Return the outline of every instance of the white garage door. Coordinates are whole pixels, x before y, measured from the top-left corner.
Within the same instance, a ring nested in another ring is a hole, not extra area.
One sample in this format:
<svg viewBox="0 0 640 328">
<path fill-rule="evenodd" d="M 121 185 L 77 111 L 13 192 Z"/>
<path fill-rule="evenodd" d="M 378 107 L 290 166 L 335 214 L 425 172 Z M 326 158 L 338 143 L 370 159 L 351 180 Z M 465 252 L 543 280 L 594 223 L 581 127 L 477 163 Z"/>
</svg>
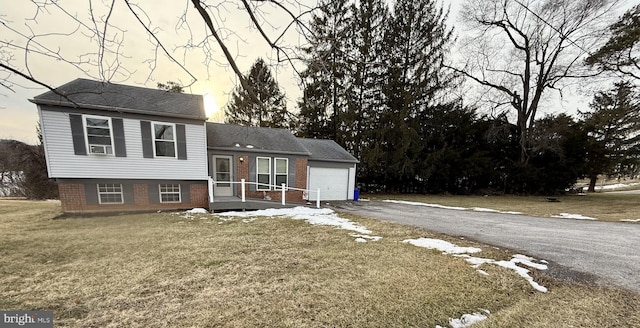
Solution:
<svg viewBox="0 0 640 328">
<path fill-rule="evenodd" d="M 349 169 L 341 168 L 325 168 L 309 167 L 309 189 L 313 191 L 320 189 L 320 201 L 333 200 L 347 200 L 348 196 L 349 176 Z M 317 200 L 317 192 L 309 192 L 309 200 Z"/>
</svg>

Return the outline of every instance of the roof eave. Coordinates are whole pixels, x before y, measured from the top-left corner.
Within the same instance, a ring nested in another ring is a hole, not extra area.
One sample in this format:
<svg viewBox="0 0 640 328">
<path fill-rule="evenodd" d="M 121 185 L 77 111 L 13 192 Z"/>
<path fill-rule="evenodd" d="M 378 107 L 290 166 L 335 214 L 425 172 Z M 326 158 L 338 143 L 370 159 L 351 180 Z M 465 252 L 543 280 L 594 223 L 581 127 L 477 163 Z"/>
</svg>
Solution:
<svg viewBox="0 0 640 328">
<path fill-rule="evenodd" d="M 208 146 L 207 148 L 210 150 L 219 150 L 237 152 L 265 153 L 278 154 L 287 155 L 291 155 L 306 156 L 308 157 L 312 155 L 307 152 L 284 151 L 278 150 L 261 149 L 255 148 L 228 147 L 215 147 Z"/>
<path fill-rule="evenodd" d="M 167 117 L 187 119 L 193 119 L 197 120 L 206 121 L 208 117 L 204 116 L 200 116 L 196 117 L 191 115 L 186 115 L 174 113 L 158 112 L 154 112 L 136 109 L 116 107 L 110 106 L 105 106 L 92 104 L 78 103 L 73 103 L 65 101 L 58 101 L 42 99 L 29 99 L 29 101 L 38 105 L 65 106 L 63 107 L 81 108 L 99 110 L 117 112 L 122 112 L 138 114 L 149 115 L 153 115 Z"/>
<path fill-rule="evenodd" d="M 359 164 L 360 162 L 359 160 L 355 159 L 351 160 L 343 159 L 339 159 L 319 158 L 314 158 L 310 157 L 309 160 L 312 161 L 326 162 L 343 163 Z"/>
</svg>

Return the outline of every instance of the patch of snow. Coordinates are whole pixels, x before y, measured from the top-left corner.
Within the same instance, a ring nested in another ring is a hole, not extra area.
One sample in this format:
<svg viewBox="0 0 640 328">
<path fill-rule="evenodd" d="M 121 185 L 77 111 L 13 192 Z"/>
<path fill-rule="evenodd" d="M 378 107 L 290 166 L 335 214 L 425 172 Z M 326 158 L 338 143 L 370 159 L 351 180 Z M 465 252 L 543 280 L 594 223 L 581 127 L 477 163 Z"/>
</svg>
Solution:
<svg viewBox="0 0 640 328">
<path fill-rule="evenodd" d="M 622 219 L 619 221 L 626 222 L 640 222 L 640 219 Z"/>
<path fill-rule="evenodd" d="M 474 313 L 472 314 L 466 314 L 462 315 L 460 319 L 455 319 L 453 318 L 449 320 L 449 323 L 452 328 L 463 328 L 468 327 L 476 323 L 484 320 L 487 319 L 487 316 L 483 314 L 479 313 Z"/>
<path fill-rule="evenodd" d="M 621 183 L 609 185 L 599 186 L 597 186 L 593 189 L 598 190 L 613 190 L 623 188 L 631 187 L 635 186 L 640 185 L 640 183 L 635 182 L 637 183 L 623 184 Z"/>
<path fill-rule="evenodd" d="M 386 202 L 398 204 L 412 205 L 419 206 L 423 206 L 437 208 L 445 209 L 460 210 L 468 210 L 467 208 L 461 207 L 446 206 L 437 204 L 433 204 L 417 202 L 406 201 L 390 200 L 383 200 L 383 202 Z"/>
<path fill-rule="evenodd" d="M 463 314 L 459 319 L 455 318 L 449 318 L 449 326 L 452 328 L 465 328 L 470 326 L 476 323 L 487 319 L 487 315 L 477 312 L 479 313 L 467 314 Z M 446 328 L 436 324 L 436 328 Z M 487 314 L 489 314 L 489 310 L 482 310 Z"/>
<path fill-rule="evenodd" d="M 355 241 L 361 243 L 367 243 L 367 240 L 363 238 L 356 238 Z"/>
<path fill-rule="evenodd" d="M 523 214 L 522 212 L 508 211 L 502 211 L 493 209 L 477 207 L 471 208 L 448 206 L 438 204 L 434 204 L 417 202 L 408 201 L 390 200 L 383 200 L 383 202 L 387 202 L 391 203 L 408 205 L 421 206 L 436 208 L 456 210 L 461 210 L 465 211 L 469 210 L 479 212 L 487 212 L 505 214 Z"/>
<path fill-rule="evenodd" d="M 371 234 L 372 232 L 365 227 L 359 225 L 347 219 L 340 217 L 332 209 L 317 209 L 300 206 L 294 208 L 270 209 L 242 212 L 228 212 L 217 214 L 217 215 L 225 217 L 289 217 L 296 220 L 304 220 L 313 225 L 322 225 L 333 226 L 340 229 L 354 231 L 363 234 Z"/>
<path fill-rule="evenodd" d="M 437 239 L 425 238 L 420 238 L 416 239 L 407 239 L 402 242 L 411 244 L 415 246 L 439 250 L 447 254 L 455 254 L 476 253 L 481 251 L 481 248 L 471 247 L 460 247 L 454 244 L 441 240 Z"/>
<path fill-rule="evenodd" d="M 561 213 L 558 215 L 554 215 L 551 217 L 558 218 L 576 219 L 581 220 L 597 220 L 597 218 L 590 217 L 581 215 L 579 214 Z"/>
<path fill-rule="evenodd" d="M 190 210 L 185 211 L 188 213 L 195 214 L 207 214 L 209 213 L 206 209 L 202 208 L 194 208 Z"/>
<path fill-rule="evenodd" d="M 416 239 L 409 239 L 402 242 L 409 243 L 415 246 L 441 250 L 446 254 L 451 254 L 454 256 L 463 258 L 475 268 L 479 268 L 483 264 L 494 264 L 512 270 L 529 282 L 534 289 L 543 292 L 548 292 L 547 288 L 536 283 L 530 275 L 528 269 L 516 265 L 521 264 L 540 270 L 547 270 L 547 264 L 541 264 L 535 262 L 543 262 L 527 256 L 519 254 L 515 254 L 510 261 L 497 261 L 492 259 L 469 256 L 468 253 L 476 253 L 481 251 L 481 248 L 469 247 L 460 247 L 454 244 L 442 240 L 426 238 L 420 238 Z"/>
<path fill-rule="evenodd" d="M 533 279 L 529 274 L 529 270 L 521 267 L 516 264 L 518 262 L 514 262 L 514 258 L 510 261 L 497 261 L 493 263 L 497 265 L 512 270 L 529 282 L 532 287 L 537 290 L 544 293 L 549 292 L 547 288 L 536 283 Z"/>
<path fill-rule="evenodd" d="M 375 241 L 378 241 L 382 239 L 382 238 L 383 237 L 379 236 L 361 235 L 352 233 L 348 234 L 352 237 L 359 239 L 364 239 L 366 243 L 367 240 Z"/>
<path fill-rule="evenodd" d="M 487 276 L 489 275 L 486 271 L 478 269 L 476 271 L 482 275 Z"/>
</svg>

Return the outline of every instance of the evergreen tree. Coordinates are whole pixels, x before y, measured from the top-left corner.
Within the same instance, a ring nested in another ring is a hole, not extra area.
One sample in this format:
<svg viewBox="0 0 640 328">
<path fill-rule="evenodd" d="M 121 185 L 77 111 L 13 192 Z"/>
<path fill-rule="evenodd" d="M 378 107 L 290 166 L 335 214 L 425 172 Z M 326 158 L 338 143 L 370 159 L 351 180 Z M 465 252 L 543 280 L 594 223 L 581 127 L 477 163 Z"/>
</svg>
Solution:
<svg viewBox="0 0 640 328">
<path fill-rule="evenodd" d="M 441 9 L 436 9 L 436 1 L 421 1 L 397 0 L 384 37 L 385 51 L 383 55 L 386 79 L 383 90 L 384 104 L 378 114 L 373 135 L 375 143 L 365 160 L 378 166 L 372 170 L 387 187 L 397 191 L 415 180 L 419 173 L 418 162 L 424 147 L 424 141 L 420 133 L 421 119 L 423 113 L 442 103 L 445 91 L 450 88 L 453 77 L 446 73 L 443 62 L 451 37 L 452 31 L 447 29 L 445 24 L 446 16 Z"/>
<path fill-rule="evenodd" d="M 225 111 L 225 122 L 229 124 L 235 124 L 247 126 L 254 126 L 278 128 L 290 128 L 291 124 L 291 118 L 286 106 L 285 96 L 281 91 L 269 68 L 261 58 L 258 58 L 251 68 L 249 72 L 245 77 L 246 81 L 253 89 L 256 97 L 253 97 L 241 86 L 236 87 L 232 94 L 232 99 L 227 105 Z"/>
<path fill-rule="evenodd" d="M 309 47 L 302 49 L 306 56 L 307 69 L 302 74 L 302 83 L 304 87 L 303 97 L 299 104 L 299 135 L 304 137 L 327 138 L 332 139 L 344 146 L 343 137 L 340 129 L 341 125 L 342 113 L 345 109 L 348 96 L 346 92 L 345 77 L 348 71 L 347 55 L 350 35 L 351 17 L 347 0 L 323 0 L 319 5 L 319 12 L 312 16 L 309 27 L 313 32 Z"/>
<path fill-rule="evenodd" d="M 377 117 L 377 112 L 383 103 L 382 90 L 385 78 L 383 66 L 384 36 L 387 21 L 389 16 L 387 6 L 384 0 L 363 0 L 351 6 L 352 17 L 350 29 L 353 33 L 348 61 L 349 69 L 345 79 L 347 83 L 347 107 L 343 116 L 341 130 L 344 135 L 345 148 L 358 158 L 367 152 L 371 144 L 371 129 Z M 366 163 L 360 166 L 360 171 L 367 171 Z"/>
<path fill-rule="evenodd" d="M 587 149 L 587 175 L 590 180 L 589 191 L 594 191 L 598 174 L 617 175 L 621 176 L 636 170 L 639 162 L 638 151 L 640 147 L 640 99 L 631 83 L 623 81 L 616 83 L 613 89 L 605 92 L 598 92 L 590 106 L 593 111 L 588 113 L 582 113 L 586 130 L 589 134 L 589 141 Z"/>
</svg>

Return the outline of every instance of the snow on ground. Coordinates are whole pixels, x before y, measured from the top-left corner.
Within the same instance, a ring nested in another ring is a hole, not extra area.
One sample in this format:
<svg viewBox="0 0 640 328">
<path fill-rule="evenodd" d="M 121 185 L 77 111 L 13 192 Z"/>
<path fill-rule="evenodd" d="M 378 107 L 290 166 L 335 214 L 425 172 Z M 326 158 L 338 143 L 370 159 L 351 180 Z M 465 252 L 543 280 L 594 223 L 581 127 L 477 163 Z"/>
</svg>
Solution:
<svg viewBox="0 0 640 328">
<path fill-rule="evenodd" d="M 640 222 L 640 219 L 622 219 L 619 221 L 626 222 Z"/>
<path fill-rule="evenodd" d="M 457 254 L 474 253 L 481 252 L 481 248 L 471 247 L 461 247 L 451 243 L 441 240 L 437 239 L 425 238 L 420 238 L 416 239 L 411 239 L 405 240 L 402 242 L 411 244 L 415 246 L 439 250 L 447 254 Z"/>
<path fill-rule="evenodd" d="M 529 274 L 530 270 L 517 265 L 520 264 L 540 270 L 546 270 L 548 266 L 542 261 L 537 261 L 536 259 L 523 255 L 518 254 L 514 255 L 510 261 L 498 261 L 486 258 L 473 257 L 467 254 L 480 252 L 481 249 L 474 247 L 460 247 L 454 244 L 439 239 L 421 238 L 417 239 L 407 239 L 402 242 L 412 244 L 412 245 L 431 249 L 436 249 L 455 256 L 464 258 L 474 268 L 478 269 L 483 264 L 492 264 L 513 270 L 519 275 L 528 281 L 534 289 L 543 292 L 548 292 L 547 288 L 536 283 Z M 485 271 L 479 270 L 479 274 L 487 275 Z M 542 262 L 544 263 L 535 263 L 537 262 Z"/>
<path fill-rule="evenodd" d="M 492 209 L 477 207 L 472 208 L 456 207 L 425 203 L 407 201 L 389 200 L 382 200 L 385 202 L 408 205 L 421 206 L 440 208 L 444 209 L 461 210 L 469 210 L 479 212 L 485 212 L 505 214 L 524 214 L 521 212 L 507 211 L 503 211 Z M 562 218 L 584 220 L 598 220 L 597 218 L 589 217 L 578 214 L 562 213 L 558 214 L 560 215 L 554 215 L 551 217 L 558 218 Z M 640 218 L 638 221 L 630 221 L 633 222 L 640 222 Z"/>
<path fill-rule="evenodd" d="M 480 313 L 475 313 L 471 314 L 463 314 L 460 319 L 452 318 L 449 319 L 449 324 L 451 328 L 465 328 L 483 320 L 487 319 L 487 315 Z M 444 327 L 437 325 L 436 324 L 436 328 L 444 328 Z M 483 310 L 487 314 L 489 314 L 489 310 Z"/>
<path fill-rule="evenodd" d="M 558 215 L 552 215 L 552 217 L 557 218 L 577 219 L 580 220 L 597 220 L 597 218 L 596 218 L 585 216 L 578 214 L 565 213 L 561 213 Z"/>
<path fill-rule="evenodd" d="M 624 184 L 621 183 L 609 185 L 600 186 L 596 186 L 595 189 L 596 190 L 613 190 L 617 189 L 624 188 L 632 187 L 640 185 L 640 183 L 636 183 L 638 182 L 634 183 Z"/>
<path fill-rule="evenodd" d="M 357 242 L 365 242 L 368 240 L 377 241 L 383 238 L 378 236 L 370 236 L 372 231 L 347 219 L 340 217 L 332 209 L 317 209 L 300 206 L 293 208 L 271 209 L 242 212 L 223 212 L 215 215 L 226 218 L 231 218 L 236 217 L 243 218 L 243 222 L 248 223 L 255 219 L 255 217 L 289 217 L 296 220 L 304 220 L 308 223 L 314 225 L 321 225 L 332 226 L 340 229 L 353 231 L 361 234 L 359 235 L 350 234 L 355 238 Z"/>
<path fill-rule="evenodd" d="M 406 201 L 392 200 L 383 200 L 383 202 L 408 205 L 421 206 L 431 207 L 436 208 L 456 210 L 467 210 L 479 212 L 488 212 L 506 214 L 524 214 L 521 212 L 507 211 L 503 211 L 492 209 L 476 207 L 472 208 L 459 207 L 451 206 L 447 206 L 438 204 L 434 204 L 417 202 Z"/>
</svg>

